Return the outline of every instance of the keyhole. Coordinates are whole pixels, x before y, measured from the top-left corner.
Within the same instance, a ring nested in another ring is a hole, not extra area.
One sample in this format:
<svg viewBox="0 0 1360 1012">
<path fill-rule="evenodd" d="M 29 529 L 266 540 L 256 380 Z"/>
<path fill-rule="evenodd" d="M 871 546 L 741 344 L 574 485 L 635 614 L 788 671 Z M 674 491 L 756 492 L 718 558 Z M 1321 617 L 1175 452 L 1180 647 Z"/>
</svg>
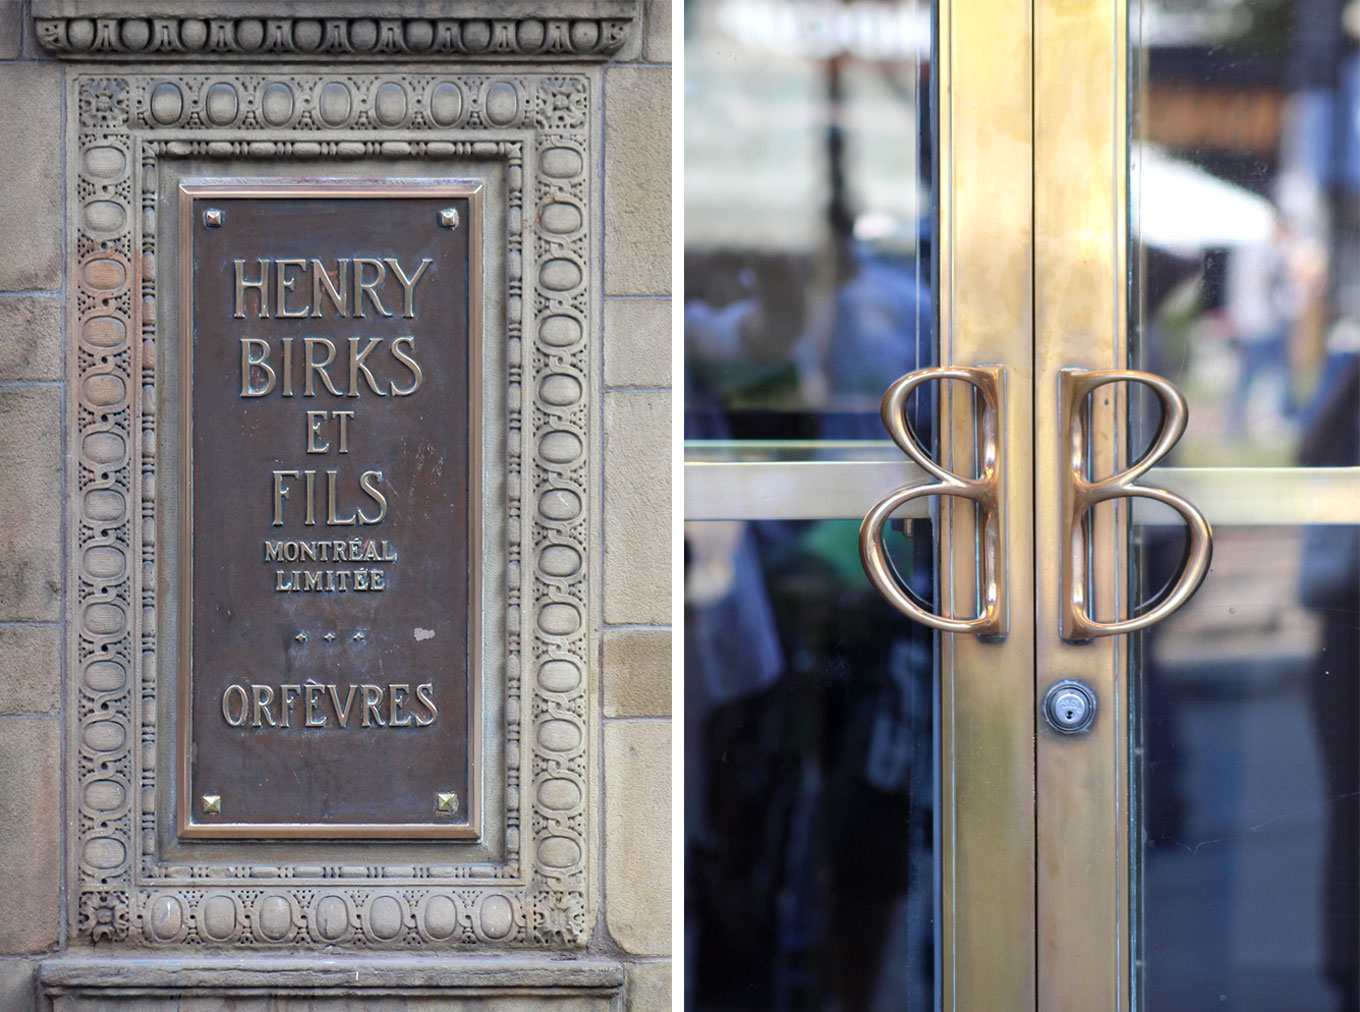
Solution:
<svg viewBox="0 0 1360 1012">
<path fill-rule="evenodd" d="M 1090 728 L 1094 720 L 1096 705 L 1095 693 L 1090 687 L 1079 681 L 1069 679 L 1058 682 L 1050 687 L 1044 698 L 1043 713 L 1051 727 L 1065 734 L 1076 734 L 1084 732 Z"/>
</svg>

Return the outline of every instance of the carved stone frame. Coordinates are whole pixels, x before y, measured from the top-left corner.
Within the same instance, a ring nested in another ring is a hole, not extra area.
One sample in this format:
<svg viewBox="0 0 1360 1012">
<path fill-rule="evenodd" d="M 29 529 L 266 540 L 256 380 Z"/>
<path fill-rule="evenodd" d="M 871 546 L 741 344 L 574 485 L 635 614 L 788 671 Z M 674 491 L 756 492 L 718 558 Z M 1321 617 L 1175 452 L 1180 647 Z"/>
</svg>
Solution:
<svg viewBox="0 0 1360 1012">
<path fill-rule="evenodd" d="M 590 357 L 596 301 L 590 228 L 598 198 L 592 73 L 508 72 L 506 68 L 360 68 L 344 73 L 242 66 L 71 75 L 68 197 L 70 433 L 70 726 L 71 912 L 79 938 L 132 944 L 301 947 L 343 944 L 412 950 L 475 946 L 573 947 L 586 945 L 592 924 L 590 809 L 593 729 L 588 694 L 592 636 L 590 448 L 595 415 Z M 503 796 L 499 854 L 489 857 L 466 844 L 384 844 L 379 861 L 320 846 L 308 859 L 283 859 L 255 842 L 161 852 L 165 790 L 158 790 L 159 692 L 174 679 L 158 659 L 158 592 L 158 476 L 158 417 L 157 343 L 176 339 L 157 318 L 158 286 L 175 282 L 157 262 L 158 159 L 308 164 L 387 159 L 439 175 L 441 160 L 500 162 L 505 185 L 503 221 L 486 224 L 504 231 L 504 665 L 491 682 L 503 691 Z"/>
</svg>

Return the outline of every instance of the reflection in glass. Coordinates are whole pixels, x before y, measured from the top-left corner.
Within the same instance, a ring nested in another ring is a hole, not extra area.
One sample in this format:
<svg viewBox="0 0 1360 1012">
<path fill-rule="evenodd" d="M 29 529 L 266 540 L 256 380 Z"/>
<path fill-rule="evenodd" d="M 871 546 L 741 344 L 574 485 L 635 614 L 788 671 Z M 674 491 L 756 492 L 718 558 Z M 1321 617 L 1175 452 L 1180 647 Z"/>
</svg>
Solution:
<svg viewBox="0 0 1360 1012">
<path fill-rule="evenodd" d="M 1137 1007 L 1150 1012 L 1215 1009 L 1357 1012 L 1360 996 L 1360 528 L 1218 527 L 1210 576 L 1190 604 L 1133 644 L 1135 792 L 1135 906 L 1143 922 L 1135 949 Z M 1135 76 L 1132 363 L 1176 381 L 1191 402 L 1190 427 L 1172 458 L 1179 465 L 1356 466 L 1360 458 L 1360 4 L 1346 0 L 1146 0 L 1132 6 Z M 1179 560 L 1184 534 L 1171 526 L 1134 529 L 1142 588 L 1161 586 Z M 1134 400 L 1134 434 L 1155 427 L 1155 416 Z"/>
<path fill-rule="evenodd" d="M 1357 668 L 1360 528 L 1330 527 L 1221 528 L 1215 532 L 1214 570 L 1196 597 L 1177 614 L 1144 634 L 1139 649 L 1141 700 L 1135 741 L 1141 753 L 1143 943 L 1137 950 L 1142 1008 L 1152 1012 L 1211 1009 L 1353 1012 L 1356 1008 L 1360 849 L 1356 823 L 1360 810 L 1360 672 Z M 1179 561 L 1181 532 L 1169 527 L 1139 527 L 1149 586 L 1165 578 Z"/>
<path fill-rule="evenodd" d="M 1193 406 L 1189 428 L 1170 462 L 1188 466 L 1293 464 L 1307 422 L 1306 409 L 1335 372 L 1337 357 L 1360 352 L 1360 9 L 1344 0 L 1146 0 L 1130 5 L 1135 74 L 1131 179 L 1135 289 L 1131 329 L 1140 345 L 1136 364 L 1176 382 Z M 1360 405 L 1355 405 L 1345 424 L 1360 425 Z"/>
<path fill-rule="evenodd" d="M 867 584 L 859 564 L 856 521 L 691 523 L 686 526 L 685 659 L 686 738 L 686 1007 L 697 1010 L 838 1010 L 868 1012 L 933 1008 L 934 876 L 932 862 L 934 665 L 932 632 L 900 616 Z M 928 521 L 915 521 L 886 537 L 895 564 L 916 592 L 931 599 L 933 542 Z"/>
<path fill-rule="evenodd" d="M 900 616 L 870 586 L 859 563 L 856 521 L 695 523 L 686 526 L 685 662 L 686 1007 L 698 1010 L 925 1010 L 934 1006 L 934 658 L 932 633 Z M 689 459 L 901 459 L 878 419 L 882 394 L 898 376 L 935 362 L 931 317 L 929 101 L 931 10 L 926 0 L 807 0 L 688 0 L 685 7 L 685 435 Z M 933 543 L 929 522 L 890 523 L 886 540 L 899 571 L 925 600 L 933 599 Z M 915 432 L 931 444 L 934 392 L 913 399 Z"/>
<path fill-rule="evenodd" d="M 931 9 L 926 2 L 790 3 L 767 0 L 691 0 L 686 6 L 685 129 L 685 267 L 686 439 L 882 439 L 878 407 L 886 386 L 908 371 L 933 364 L 929 252 L 931 152 L 927 133 Z"/>
</svg>

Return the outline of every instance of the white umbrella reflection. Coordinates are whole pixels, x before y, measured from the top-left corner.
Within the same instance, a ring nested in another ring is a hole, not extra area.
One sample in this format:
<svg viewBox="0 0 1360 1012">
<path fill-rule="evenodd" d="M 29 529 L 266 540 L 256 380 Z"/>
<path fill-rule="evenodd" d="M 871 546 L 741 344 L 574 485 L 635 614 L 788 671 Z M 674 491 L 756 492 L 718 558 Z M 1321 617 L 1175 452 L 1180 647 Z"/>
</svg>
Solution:
<svg viewBox="0 0 1360 1012">
<path fill-rule="evenodd" d="M 1204 249 L 1237 247 L 1270 241 L 1279 215 L 1270 201 L 1186 161 L 1171 158 L 1155 146 L 1136 145 L 1132 162 L 1132 182 L 1138 195 L 1132 223 L 1136 236 L 1142 243 L 1182 257 L 1195 257 Z"/>
</svg>

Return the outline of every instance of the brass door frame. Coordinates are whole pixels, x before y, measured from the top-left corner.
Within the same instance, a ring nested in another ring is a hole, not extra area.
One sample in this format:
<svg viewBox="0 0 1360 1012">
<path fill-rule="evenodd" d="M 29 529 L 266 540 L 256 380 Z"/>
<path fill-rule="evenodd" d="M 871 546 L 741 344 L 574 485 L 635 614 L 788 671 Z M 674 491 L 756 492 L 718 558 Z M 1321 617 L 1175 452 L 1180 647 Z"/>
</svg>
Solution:
<svg viewBox="0 0 1360 1012">
<path fill-rule="evenodd" d="M 1032 433 L 1033 281 L 1032 7 L 1029 0 L 940 0 L 937 17 L 938 275 L 936 287 L 940 364 L 959 366 L 1006 364 L 1008 397 L 1002 431 L 1009 502 L 1004 533 L 1007 542 L 1010 630 L 1003 640 L 983 640 L 971 635 L 941 635 L 940 743 L 941 991 L 944 1009 L 1006 1011 L 1036 1008 L 1034 741 L 1033 627 L 1023 620 L 1034 608 L 1032 508 L 1033 464 L 1026 450 Z M 948 500 L 940 505 L 940 608 L 947 614 L 967 614 L 973 602 L 976 543 L 972 507 Z M 940 391 L 941 464 L 958 474 L 972 451 L 973 404 L 957 382 Z"/>
<path fill-rule="evenodd" d="M 1060 561 L 1063 553 L 1062 450 L 1061 371 L 1066 368 L 1125 369 L 1127 342 L 1127 0 L 1042 0 L 1035 15 L 1035 425 L 1034 429 L 1036 585 L 1052 589 L 1036 596 L 1035 707 L 1053 683 L 1073 677 L 1089 684 L 1100 701 L 1099 715 L 1088 733 L 1063 735 L 1035 717 L 1036 790 L 1038 991 L 1042 1008 L 1056 1012 L 1123 1012 L 1129 1008 L 1128 696 L 1123 637 L 1105 637 L 1074 645 L 1060 636 Z M 1095 614 L 1116 615 L 1125 563 L 1127 508 L 1116 501 L 1096 508 L 1090 537 Z M 1090 451 L 1098 473 L 1111 474 L 1117 468 L 1124 391 L 1111 385 L 1093 402 Z"/>
</svg>

